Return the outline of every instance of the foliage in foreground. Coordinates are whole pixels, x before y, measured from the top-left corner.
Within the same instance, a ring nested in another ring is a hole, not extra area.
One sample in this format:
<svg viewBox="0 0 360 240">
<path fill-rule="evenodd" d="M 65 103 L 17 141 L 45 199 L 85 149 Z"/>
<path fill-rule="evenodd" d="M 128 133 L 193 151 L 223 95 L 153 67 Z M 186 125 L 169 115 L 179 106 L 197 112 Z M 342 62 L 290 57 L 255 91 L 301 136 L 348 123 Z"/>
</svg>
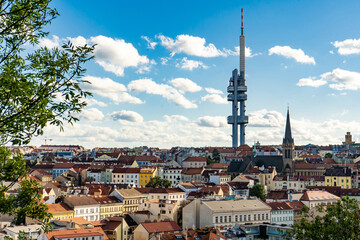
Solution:
<svg viewBox="0 0 360 240">
<path fill-rule="evenodd" d="M 305 215 L 300 222 L 294 224 L 294 228 L 286 233 L 288 239 L 315 240 L 319 239 L 334 240 L 347 240 L 351 239 L 353 240 L 360 239 L 360 229 L 359 206 L 357 200 L 351 199 L 347 196 L 342 198 L 334 205 L 330 205 L 325 207 L 319 206 L 315 209 L 324 216 L 315 215 L 314 212 L 305 208 L 303 211 Z"/>
<path fill-rule="evenodd" d="M 54 125 L 62 129 L 63 122 L 72 123 L 78 120 L 74 114 L 79 113 L 86 104 L 82 99 L 92 94 L 80 88 L 85 82 L 82 78 L 85 70 L 82 66 L 92 58 L 93 46 L 74 46 L 69 42 L 60 48 L 49 49 L 38 46 L 39 40 L 49 35 L 43 28 L 58 16 L 58 11 L 50 6 L 51 0 L 2 0 L 0 4 L 0 16 L 1 20 L 0 29 L 0 146 L 10 143 L 15 145 L 28 144 L 32 137 L 43 134 L 43 129 L 48 125 Z M 26 217 L 34 218 L 46 224 L 50 216 L 47 212 L 47 207 L 41 203 L 41 188 L 37 182 L 25 179 L 28 169 L 22 155 L 18 153 L 13 154 L 5 147 L 0 147 L 0 214 L 9 214 L 15 217 L 15 224 L 24 223 Z M 19 182 L 18 195 L 10 195 L 8 190 Z"/>
</svg>

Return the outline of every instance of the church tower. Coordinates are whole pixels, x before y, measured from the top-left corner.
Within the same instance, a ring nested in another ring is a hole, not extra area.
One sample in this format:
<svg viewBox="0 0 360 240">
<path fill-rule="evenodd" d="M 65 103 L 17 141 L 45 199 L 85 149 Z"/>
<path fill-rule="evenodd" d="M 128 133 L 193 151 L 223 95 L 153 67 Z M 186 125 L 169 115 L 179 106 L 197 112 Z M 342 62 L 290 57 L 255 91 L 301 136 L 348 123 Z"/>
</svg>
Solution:
<svg viewBox="0 0 360 240">
<path fill-rule="evenodd" d="M 290 119 L 289 108 L 287 111 L 287 115 L 285 133 L 285 137 L 284 137 L 282 146 L 283 152 L 283 173 L 290 174 L 295 172 L 294 165 L 294 156 L 295 158 L 294 151 L 295 149 L 294 140 L 292 137 L 291 127 L 290 123 Z"/>
</svg>

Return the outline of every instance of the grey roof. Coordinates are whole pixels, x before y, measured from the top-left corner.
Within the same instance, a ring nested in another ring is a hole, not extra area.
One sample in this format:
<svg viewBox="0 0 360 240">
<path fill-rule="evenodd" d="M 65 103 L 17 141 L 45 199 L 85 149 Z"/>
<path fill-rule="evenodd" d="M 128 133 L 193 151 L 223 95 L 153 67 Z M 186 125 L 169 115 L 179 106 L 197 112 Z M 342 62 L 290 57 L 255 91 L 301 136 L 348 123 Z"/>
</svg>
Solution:
<svg viewBox="0 0 360 240">
<path fill-rule="evenodd" d="M 231 172 L 240 173 L 244 171 L 248 168 L 249 164 L 251 164 L 251 157 L 247 157 L 240 161 L 232 161 L 228 167 L 228 168 L 227 172 Z"/>
<path fill-rule="evenodd" d="M 270 207 L 266 204 L 260 200 L 256 199 L 243 199 L 239 200 L 232 200 L 212 201 L 204 201 L 201 203 L 207 206 L 214 212 L 224 212 L 243 211 L 249 211 L 254 210 L 252 211 L 267 210 L 271 210 L 271 207 Z"/>
<path fill-rule="evenodd" d="M 294 142 L 294 139 L 292 137 L 291 127 L 290 120 L 289 110 L 288 108 L 287 115 L 286 125 L 285 132 L 285 136 L 283 140 L 283 144 L 287 142 L 291 144 L 295 143 Z"/>
<path fill-rule="evenodd" d="M 256 156 L 254 159 L 254 165 L 257 166 L 271 167 L 275 167 L 277 172 L 281 172 L 283 168 L 283 160 L 282 156 Z"/>
</svg>

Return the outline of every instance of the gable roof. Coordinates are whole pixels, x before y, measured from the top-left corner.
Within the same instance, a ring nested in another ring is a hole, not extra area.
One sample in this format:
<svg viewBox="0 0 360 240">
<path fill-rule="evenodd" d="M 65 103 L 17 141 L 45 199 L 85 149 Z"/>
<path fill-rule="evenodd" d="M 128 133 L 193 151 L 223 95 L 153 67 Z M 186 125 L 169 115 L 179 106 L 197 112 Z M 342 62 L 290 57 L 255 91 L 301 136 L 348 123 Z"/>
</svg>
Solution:
<svg viewBox="0 0 360 240">
<path fill-rule="evenodd" d="M 170 221 L 166 222 L 157 222 L 145 223 L 141 223 L 141 225 L 145 228 L 148 233 L 154 233 L 167 232 L 182 231 L 182 228 L 174 221 Z"/>
</svg>

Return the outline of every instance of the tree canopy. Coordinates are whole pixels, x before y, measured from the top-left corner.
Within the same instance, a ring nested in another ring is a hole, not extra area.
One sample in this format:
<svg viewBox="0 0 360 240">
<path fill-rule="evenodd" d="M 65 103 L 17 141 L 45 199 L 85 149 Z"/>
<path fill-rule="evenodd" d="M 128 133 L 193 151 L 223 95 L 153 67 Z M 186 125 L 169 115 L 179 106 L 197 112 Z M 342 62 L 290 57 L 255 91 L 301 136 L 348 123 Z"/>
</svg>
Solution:
<svg viewBox="0 0 360 240">
<path fill-rule="evenodd" d="M 254 196 L 259 198 L 263 200 L 266 199 L 266 194 L 264 186 L 260 184 L 257 184 L 253 186 L 250 190 L 250 196 Z"/>
<path fill-rule="evenodd" d="M 360 229 L 359 206 L 357 200 L 351 199 L 347 196 L 340 199 L 335 205 L 319 206 L 316 209 L 319 215 L 305 207 L 303 211 L 305 215 L 300 222 L 295 223 L 293 230 L 287 231 L 287 239 L 311 240 L 320 239 L 337 240 L 354 239 L 352 240 L 360 239 Z"/>
<path fill-rule="evenodd" d="M 26 215 L 44 222 L 49 218 L 46 206 L 40 202 L 41 196 L 40 186 L 34 181 L 26 179 L 27 168 L 26 162 L 20 153 L 12 154 L 4 145 L 10 143 L 17 145 L 28 144 L 33 136 L 42 135 L 45 128 L 48 124 L 58 126 L 62 131 L 64 122 L 72 123 L 78 120 L 73 113 L 79 113 L 86 104 L 83 98 L 92 94 L 81 89 L 81 84 L 85 82 L 82 78 L 85 71 L 83 65 L 92 58 L 93 46 L 75 46 L 68 42 L 59 48 L 50 49 L 39 46 L 39 40 L 49 35 L 44 29 L 50 22 L 58 16 L 58 11 L 50 6 L 51 0 L 1 0 L 0 5 L 0 16 L 1 20 L 0 29 L 0 147 L 0 196 L 0 213 L 13 215 L 17 224 L 24 223 Z M 18 182 L 20 185 L 17 196 L 12 196 L 5 193 Z"/>
<path fill-rule="evenodd" d="M 161 177 L 157 176 L 152 178 L 151 178 L 149 182 L 146 186 L 146 187 L 159 188 L 167 188 L 171 186 L 171 182 L 170 181 L 166 179 L 162 179 Z"/>
</svg>

